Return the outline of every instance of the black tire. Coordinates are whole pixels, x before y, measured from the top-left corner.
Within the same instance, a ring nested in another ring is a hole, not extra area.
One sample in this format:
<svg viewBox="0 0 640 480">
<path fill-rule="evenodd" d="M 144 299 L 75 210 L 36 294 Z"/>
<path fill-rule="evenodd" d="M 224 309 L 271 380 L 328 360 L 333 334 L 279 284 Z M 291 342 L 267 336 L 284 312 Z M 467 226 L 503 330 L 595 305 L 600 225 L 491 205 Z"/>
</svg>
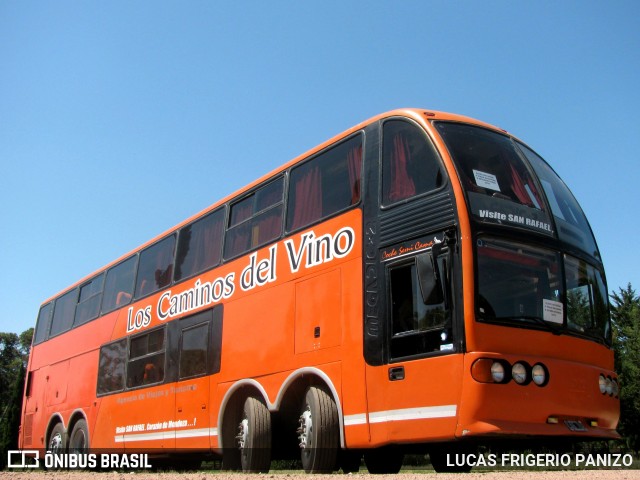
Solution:
<svg viewBox="0 0 640 480">
<path fill-rule="evenodd" d="M 57 454 L 66 453 L 67 447 L 67 442 L 65 430 L 61 423 L 57 423 L 51 431 L 47 444 L 47 450 L 53 453 Z"/>
<path fill-rule="evenodd" d="M 365 450 L 364 457 L 365 464 L 370 474 L 397 474 L 400 470 L 403 464 L 404 454 L 399 448 L 392 446 L 388 446 L 366 451 Z"/>
<path fill-rule="evenodd" d="M 71 453 L 83 453 L 89 451 L 89 439 L 88 428 L 85 420 L 80 418 L 75 424 L 70 435 L 69 440 L 68 448 Z"/>
<path fill-rule="evenodd" d="M 301 410 L 299 420 L 298 437 L 301 450 L 301 457 L 303 468 L 306 473 L 330 473 L 337 469 L 337 454 L 340 440 L 339 433 L 339 424 L 337 408 L 333 398 L 325 391 L 318 387 L 312 386 L 307 389 Z"/>
<path fill-rule="evenodd" d="M 358 450 L 341 450 L 338 454 L 338 464 L 340 468 L 344 474 L 355 473 L 359 473 L 362 457 L 362 451 Z"/>
<path fill-rule="evenodd" d="M 265 404 L 260 400 L 254 397 L 248 397 L 244 404 L 243 413 L 238 424 L 237 446 L 240 450 L 240 459 L 241 467 L 243 472 L 261 473 L 266 473 L 270 470 L 271 456 L 271 416 Z"/>
</svg>

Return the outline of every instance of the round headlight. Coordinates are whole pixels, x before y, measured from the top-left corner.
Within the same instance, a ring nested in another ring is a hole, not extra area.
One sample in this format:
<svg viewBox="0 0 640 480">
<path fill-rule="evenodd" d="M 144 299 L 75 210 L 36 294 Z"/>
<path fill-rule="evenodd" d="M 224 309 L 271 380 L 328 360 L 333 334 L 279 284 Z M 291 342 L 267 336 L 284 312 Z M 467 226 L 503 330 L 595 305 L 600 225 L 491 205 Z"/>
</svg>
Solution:
<svg viewBox="0 0 640 480">
<path fill-rule="evenodd" d="M 606 380 L 606 392 L 608 395 L 612 395 L 613 389 L 613 383 L 611 377 L 607 377 Z"/>
<path fill-rule="evenodd" d="M 619 393 L 619 385 L 616 379 L 613 379 L 612 382 L 612 392 L 613 396 L 617 397 Z"/>
<path fill-rule="evenodd" d="M 512 377 L 516 383 L 522 385 L 527 383 L 527 369 L 525 365 L 519 362 L 518 362 L 513 365 L 512 370 Z"/>
<path fill-rule="evenodd" d="M 605 394 L 606 392 L 606 380 L 604 376 L 604 375 L 601 374 L 599 377 L 599 389 L 602 394 Z"/>
<path fill-rule="evenodd" d="M 499 383 L 503 382 L 505 377 L 505 373 L 504 366 L 499 362 L 494 362 L 491 367 L 491 376 L 494 382 Z"/>
<path fill-rule="evenodd" d="M 544 386 L 547 381 L 547 371 L 543 364 L 535 364 L 532 369 L 532 379 L 534 383 L 539 386 Z"/>
</svg>

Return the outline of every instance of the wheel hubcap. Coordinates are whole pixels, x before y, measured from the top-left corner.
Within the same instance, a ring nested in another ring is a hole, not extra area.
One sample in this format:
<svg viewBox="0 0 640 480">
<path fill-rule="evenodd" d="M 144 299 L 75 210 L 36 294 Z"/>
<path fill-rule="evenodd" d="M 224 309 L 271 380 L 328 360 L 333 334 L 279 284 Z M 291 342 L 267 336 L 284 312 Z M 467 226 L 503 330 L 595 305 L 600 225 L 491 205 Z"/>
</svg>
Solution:
<svg viewBox="0 0 640 480">
<path fill-rule="evenodd" d="M 249 432 L 249 426 L 248 419 L 244 418 L 240 423 L 238 427 L 238 435 L 236 436 L 236 440 L 238 448 L 241 449 L 245 448 Z"/>
<path fill-rule="evenodd" d="M 310 447 L 310 440 L 313 428 L 312 418 L 310 408 L 307 406 L 306 410 L 300 415 L 299 420 L 299 427 L 297 430 L 299 442 L 299 446 L 302 450 Z"/>
<path fill-rule="evenodd" d="M 49 450 L 55 453 L 61 451 L 62 447 L 62 435 L 59 432 L 50 439 L 49 447 Z"/>
</svg>

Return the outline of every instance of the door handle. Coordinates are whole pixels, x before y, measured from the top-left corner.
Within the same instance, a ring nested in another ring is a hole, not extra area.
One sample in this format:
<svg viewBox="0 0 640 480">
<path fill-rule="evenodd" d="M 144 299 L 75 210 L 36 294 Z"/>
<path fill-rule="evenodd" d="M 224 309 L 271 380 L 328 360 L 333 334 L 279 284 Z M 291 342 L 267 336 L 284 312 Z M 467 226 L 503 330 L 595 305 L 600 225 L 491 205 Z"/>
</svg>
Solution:
<svg viewBox="0 0 640 480">
<path fill-rule="evenodd" d="M 390 367 L 388 373 L 390 382 L 391 381 L 395 381 L 404 380 L 405 378 L 405 371 L 403 366 L 399 366 L 401 367 Z"/>
</svg>

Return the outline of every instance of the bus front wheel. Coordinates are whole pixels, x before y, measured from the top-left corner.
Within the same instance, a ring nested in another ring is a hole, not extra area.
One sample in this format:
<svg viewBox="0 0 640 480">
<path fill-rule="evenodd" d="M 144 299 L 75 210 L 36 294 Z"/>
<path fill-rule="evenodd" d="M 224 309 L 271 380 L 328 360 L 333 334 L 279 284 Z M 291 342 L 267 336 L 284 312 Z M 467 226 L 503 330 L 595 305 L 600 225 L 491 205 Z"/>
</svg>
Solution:
<svg viewBox="0 0 640 480">
<path fill-rule="evenodd" d="M 324 390 L 316 386 L 312 386 L 307 389 L 301 410 L 297 432 L 303 468 L 308 473 L 329 473 L 335 471 L 337 464 L 337 452 L 339 441 L 339 427 L 337 407 L 332 397 Z"/>
<path fill-rule="evenodd" d="M 48 444 L 48 451 L 49 451 L 55 454 L 66 453 L 65 435 L 65 431 L 63 426 L 61 423 L 57 423 L 53 428 L 50 434 Z"/>
</svg>

